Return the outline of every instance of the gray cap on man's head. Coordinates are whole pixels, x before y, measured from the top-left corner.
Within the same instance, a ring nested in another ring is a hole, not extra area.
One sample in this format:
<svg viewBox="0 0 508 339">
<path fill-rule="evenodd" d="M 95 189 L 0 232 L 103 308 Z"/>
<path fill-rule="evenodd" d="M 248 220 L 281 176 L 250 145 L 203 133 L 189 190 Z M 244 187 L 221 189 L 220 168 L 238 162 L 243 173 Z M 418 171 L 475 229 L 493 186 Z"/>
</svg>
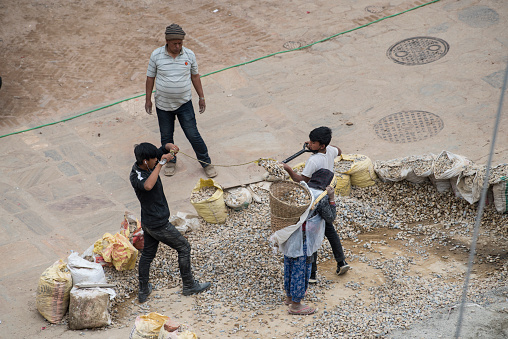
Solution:
<svg viewBox="0 0 508 339">
<path fill-rule="evenodd" d="M 185 38 L 185 34 L 186 34 L 181 27 L 177 24 L 174 23 L 168 26 L 167 25 L 165 32 L 166 40 L 176 40 L 174 39 L 182 40 Z"/>
</svg>

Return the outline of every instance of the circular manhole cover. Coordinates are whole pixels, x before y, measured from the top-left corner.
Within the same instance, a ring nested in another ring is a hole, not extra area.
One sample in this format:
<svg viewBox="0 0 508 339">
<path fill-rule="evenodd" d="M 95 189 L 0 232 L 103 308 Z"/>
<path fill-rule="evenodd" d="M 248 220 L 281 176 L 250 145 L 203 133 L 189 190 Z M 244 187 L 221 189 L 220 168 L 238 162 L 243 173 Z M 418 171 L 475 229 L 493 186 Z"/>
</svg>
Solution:
<svg viewBox="0 0 508 339">
<path fill-rule="evenodd" d="M 404 111 L 392 114 L 385 117 L 378 121 L 374 126 L 375 133 L 383 140 L 395 143 L 408 143 L 423 140 L 437 135 L 443 128 L 444 124 L 441 118 L 433 113 L 423 111 L 413 110 L 411 111 Z"/>
<path fill-rule="evenodd" d="M 302 47 L 303 45 L 303 43 L 298 41 L 289 41 L 285 43 L 284 43 L 283 47 L 288 50 L 290 50 Z"/>
<path fill-rule="evenodd" d="M 409 38 L 396 43 L 389 48 L 386 55 L 395 62 L 400 64 L 412 66 L 413 65 L 418 65 L 430 63 L 439 59 L 446 55 L 449 49 L 449 44 L 445 41 L 441 39 L 432 37 L 412 37 L 414 38 Z"/>
</svg>

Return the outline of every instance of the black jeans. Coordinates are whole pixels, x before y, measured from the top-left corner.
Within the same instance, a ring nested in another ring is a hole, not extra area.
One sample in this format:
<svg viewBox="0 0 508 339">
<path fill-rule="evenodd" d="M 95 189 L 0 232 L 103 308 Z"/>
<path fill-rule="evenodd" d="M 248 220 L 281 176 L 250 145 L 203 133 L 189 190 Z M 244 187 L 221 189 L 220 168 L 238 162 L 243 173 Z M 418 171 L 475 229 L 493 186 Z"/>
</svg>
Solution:
<svg viewBox="0 0 508 339">
<path fill-rule="evenodd" d="M 164 226 L 152 229 L 142 225 L 144 233 L 144 246 L 139 263 L 139 283 L 147 283 L 149 280 L 149 272 L 151 263 L 155 257 L 158 248 L 159 242 L 161 242 L 169 246 L 178 252 L 178 262 L 180 273 L 184 287 L 189 288 L 194 287 L 194 281 L 191 268 L 191 259 L 190 261 L 191 248 L 189 243 L 183 235 L 168 221 Z"/>
<path fill-rule="evenodd" d="M 338 264 L 339 263 L 346 259 L 345 258 L 343 250 L 340 239 L 332 223 L 325 223 L 325 235 L 329 242 L 333 252 L 334 257 Z M 312 264 L 311 276 L 315 277 L 317 270 L 317 250 L 314 254 L 314 260 Z"/>
<path fill-rule="evenodd" d="M 211 162 L 208 152 L 207 147 L 198 130 L 191 99 L 174 111 L 166 111 L 156 108 L 161 138 L 161 144 L 164 148 L 167 143 L 174 143 L 175 118 L 178 117 L 178 120 L 187 139 L 189 140 L 198 160 L 200 160 L 200 164 L 204 167 L 208 166 Z M 171 162 L 176 162 L 176 157 L 175 159 Z"/>
</svg>

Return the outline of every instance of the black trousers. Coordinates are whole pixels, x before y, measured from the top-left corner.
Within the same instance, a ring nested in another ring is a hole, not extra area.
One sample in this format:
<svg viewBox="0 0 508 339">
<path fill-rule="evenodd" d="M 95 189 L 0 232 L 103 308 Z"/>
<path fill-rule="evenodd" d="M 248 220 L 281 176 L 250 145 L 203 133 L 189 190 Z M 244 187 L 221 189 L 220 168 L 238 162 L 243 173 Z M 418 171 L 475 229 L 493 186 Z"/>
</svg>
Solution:
<svg viewBox="0 0 508 339">
<path fill-rule="evenodd" d="M 194 281 L 191 268 L 191 262 L 190 258 L 191 252 L 191 246 L 185 237 L 168 221 L 167 224 L 157 228 L 149 228 L 142 224 L 142 226 L 144 233 L 144 246 L 139 263 L 139 283 L 147 283 L 149 280 L 149 272 L 151 263 L 155 257 L 158 249 L 159 241 L 169 246 L 178 252 L 178 262 L 180 273 L 184 287 L 189 288 L 194 287 Z"/>
<path fill-rule="evenodd" d="M 325 223 L 325 236 L 328 240 L 332 249 L 334 257 L 337 262 L 338 263 L 345 260 L 343 249 L 341 243 L 340 238 L 332 223 Z M 314 277 L 317 271 L 317 250 L 314 254 L 314 259 L 312 265 L 311 276 Z"/>
</svg>

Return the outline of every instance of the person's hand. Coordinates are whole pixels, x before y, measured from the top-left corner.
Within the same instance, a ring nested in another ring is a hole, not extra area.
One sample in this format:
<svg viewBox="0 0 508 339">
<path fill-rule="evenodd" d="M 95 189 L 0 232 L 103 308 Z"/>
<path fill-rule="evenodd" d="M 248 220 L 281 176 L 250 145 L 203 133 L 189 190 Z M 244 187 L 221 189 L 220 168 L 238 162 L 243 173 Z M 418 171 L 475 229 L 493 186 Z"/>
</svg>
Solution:
<svg viewBox="0 0 508 339">
<path fill-rule="evenodd" d="M 166 149 L 167 150 L 171 152 L 171 150 L 174 155 L 176 155 L 179 151 L 179 147 L 171 143 L 167 143 L 165 147 Z"/>
<path fill-rule="evenodd" d="M 206 105 L 205 100 L 204 98 L 199 98 L 199 112 L 200 114 L 204 113 L 206 109 Z"/>
<path fill-rule="evenodd" d="M 146 100 L 145 106 L 145 110 L 147 114 L 152 115 L 152 102 L 150 100 Z"/>
<path fill-rule="evenodd" d="M 291 166 L 290 166 L 286 163 L 280 163 L 287 172 L 292 169 Z"/>
<path fill-rule="evenodd" d="M 163 159 L 167 159 L 167 161 L 170 161 L 174 159 L 175 158 L 173 154 L 169 153 L 165 154 L 164 153 L 161 157 L 161 161 Z"/>
<path fill-rule="evenodd" d="M 326 189 L 326 191 L 330 201 L 334 200 L 334 188 L 330 186 L 327 186 Z"/>
</svg>

